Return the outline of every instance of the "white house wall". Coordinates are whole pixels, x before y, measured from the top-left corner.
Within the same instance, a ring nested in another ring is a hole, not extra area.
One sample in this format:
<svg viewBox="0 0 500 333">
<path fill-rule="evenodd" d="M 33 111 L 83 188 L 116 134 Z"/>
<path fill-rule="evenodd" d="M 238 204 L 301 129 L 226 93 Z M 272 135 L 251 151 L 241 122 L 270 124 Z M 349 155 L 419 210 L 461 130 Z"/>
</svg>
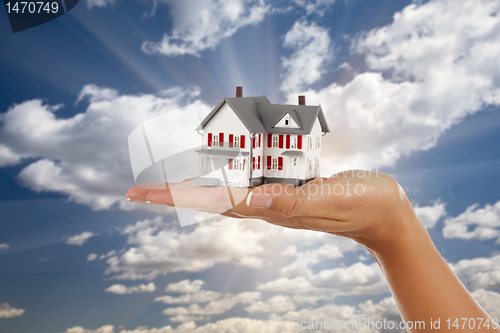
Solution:
<svg viewBox="0 0 500 333">
<path fill-rule="evenodd" d="M 227 103 L 224 103 L 219 110 L 206 125 L 203 130 L 203 146 L 208 146 L 208 134 L 212 133 L 213 136 L 223 132 L 224 136 L 224 146 L 219 149 L 229 149 L 229 135 L 238 136 L 241 138 L 241 134 L 245 136 L 245 148 L 241 150 L 244 151 L 249 152 L 250 144 L 250 134 L 245 126 Z M 251 166 L 248 156 L 238 158 L 241 162 L 245 159 L 245 165 L 244 170 L 229 170 L 227 164 L 224 169 L 228 178 L 228 181 L 232 182 L 235 187 L 237 183 L 241 186 L 248 186 L 249 170 Z M 207 177 L 224 179 L 221 170 L 219 170 L 204 175 Z M 203 165 L 205 170 L 207 162 L 211 163 L 208 155 L 204 155 Z M 211 147 L 215 150 L 218 147 Z"/>
</svg>

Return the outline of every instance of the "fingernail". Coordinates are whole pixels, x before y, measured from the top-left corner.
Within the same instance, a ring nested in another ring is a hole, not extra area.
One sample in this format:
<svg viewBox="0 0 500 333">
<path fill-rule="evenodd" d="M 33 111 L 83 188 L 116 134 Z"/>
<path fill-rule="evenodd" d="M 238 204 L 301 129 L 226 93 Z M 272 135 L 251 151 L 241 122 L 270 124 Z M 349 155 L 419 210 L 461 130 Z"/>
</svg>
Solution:
<svg viewBox="0 0 500 333">
<path fill-rule="evenodd" d="M 134 199 L 130 197 L 126 198 L 127 201 L 132 202 L 144 202 L 144 200 L 139 200 L 141 199 L 137 200 L 139 199 Z"/>
<path fill-rule="evenodd" d="M 265 192 L 261 192 L 257 193 L 252 192 L 248 195 L 246 203 L 248 207 L 261 208 L 267 209 L 271 207 L 273 202 L 273 199 L 271 194 Z"/>
<path fill-rule="evenodd" d="M 159 205 L 165 205 L 162 203 L 157 202 L 150 200 L 146 201 L 148 204 Z"/>
</svg>

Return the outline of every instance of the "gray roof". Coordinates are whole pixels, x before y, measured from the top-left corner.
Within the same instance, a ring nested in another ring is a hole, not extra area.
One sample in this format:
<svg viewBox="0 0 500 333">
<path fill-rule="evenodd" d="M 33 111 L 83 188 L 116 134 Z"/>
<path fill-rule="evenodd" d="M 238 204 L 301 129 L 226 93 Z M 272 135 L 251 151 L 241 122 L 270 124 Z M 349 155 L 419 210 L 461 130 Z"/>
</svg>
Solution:
<svg viewBox="0 0 500 333">
<path fill-rule="evenodd" d="M 280 155 L 287 156 L 302 156 L 303 154 L 303 152 L 302 151 L 288 150 L 286 151 L 285 151 Z"/>
<path fill-rule="evenodd" d="M 203 129 L 204 127 L 218 111 L 222 106 L 226 102 L 232 109 L 249 131 L 251 133 L 261 133 L 265 132 L 297 134 L 310 134 L 316 119 L 319 118 L 322 131 L 326 133 L 330 131 L 323 112 L 321 106 L 295 105 L 271 104 L 265 95 L 257 97 L 246 97 L 224 98 L 220 101 L 201 123 L 198 129 Z M 276 128 L 272 127 L 288 112 L 292 118 L 300 128 Z"/>
<path fill-rule="evenodd" d="M 240 149 L 219 149 L 215 147 L 216 148 L 210 149 L 202 149 L 194 151 L 203 154 L 219 155 L 224 156 L 236 157 L 240 155 L 248 155 L 249 153 L 245 151 L 241 151 Z"/>
</svg>

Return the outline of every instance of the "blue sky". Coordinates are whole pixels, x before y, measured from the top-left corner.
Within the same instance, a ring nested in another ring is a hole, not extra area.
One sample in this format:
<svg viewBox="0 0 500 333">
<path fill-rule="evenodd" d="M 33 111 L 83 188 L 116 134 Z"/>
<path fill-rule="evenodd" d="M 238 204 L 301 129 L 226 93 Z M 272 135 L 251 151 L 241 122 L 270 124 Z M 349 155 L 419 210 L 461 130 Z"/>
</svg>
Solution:
<svg viewBox="0 0 500 333">
<path fill-rule="evenodd" d="M 399 318 L 381 271 L 364 249 L 353 242 L 330 235 L 283 229 L 252 220 L 236 221 L 228 218 L 181 228 L 173 211 L 125 202 L 126 190 L 134 184 L 127 148 L 127 136 L 136 126 L 164 112 L 195 103 L 201 110 L 209 110 L 224 96 L 234 96 L 236 86 L 244 86 L 244 96 L 265 95 L 274 103 L 296 103 L 297 95 L 304 94 L 310 104 L 321 104 L 333 132 L 324 137 L 322 176 L 357 167 L 375 167 L 394 176 L 403 186 L 441 253 L 480 303 L 495 317 L 500 318 L 500 192 L 499 188 L 500 98 L 500 0 L 463 0 L 404 1 L 316 0 L 274 1 L 254 0 L 158 1 L 83 0 L 69 13 L 48 23 L 13 35 L 5 12 L 0 10 L 0 284 L 0 332 L 64 332 L 68 333 L 155 332 L 292 332 L 291 319 L 370 317 L 374 320 Z"/>
</svg>

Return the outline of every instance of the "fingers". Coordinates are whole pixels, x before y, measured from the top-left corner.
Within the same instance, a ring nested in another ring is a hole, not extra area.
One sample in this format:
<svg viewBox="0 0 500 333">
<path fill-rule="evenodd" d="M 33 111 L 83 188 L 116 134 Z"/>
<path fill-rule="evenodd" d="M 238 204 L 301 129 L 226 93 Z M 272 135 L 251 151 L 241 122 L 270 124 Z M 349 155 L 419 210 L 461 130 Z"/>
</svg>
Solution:
<svg viewBox="0 0 500 333">
<path fill-rule="evenodd" d="M 180 184 L 163 184 L 163 188 L 156 189 L 149 186 L 137 186 L 129 190 L 127 194 L 127 200 L 135 202 L 147 202 L 153 204 L 166 205 L 214 213 L 222 213 L 230 210 L 245 200 L 250 189 L 244 188 L 216 187 L 210 187 L 195 185 L 188 181 Z"/>
</svg>

